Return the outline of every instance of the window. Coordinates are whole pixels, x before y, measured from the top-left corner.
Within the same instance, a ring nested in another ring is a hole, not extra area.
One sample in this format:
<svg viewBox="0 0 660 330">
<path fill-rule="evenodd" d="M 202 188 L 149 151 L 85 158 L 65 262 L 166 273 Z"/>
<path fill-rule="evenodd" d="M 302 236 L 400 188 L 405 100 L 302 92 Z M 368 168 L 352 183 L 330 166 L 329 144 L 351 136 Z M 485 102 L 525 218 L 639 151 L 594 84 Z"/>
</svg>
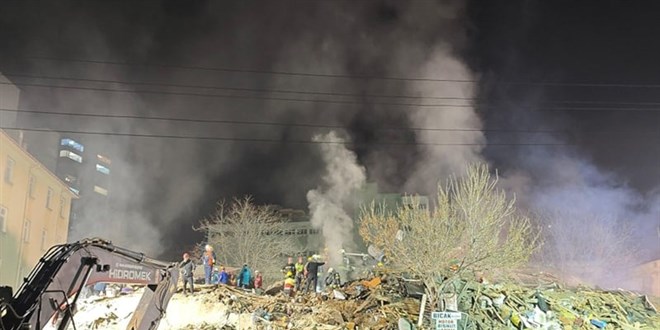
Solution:
<svg viewBox="0 0 660 330">
<path fill-rule="evenodd" d="M 23 241 L 24 243 L 28 243 L 30 238 L 30 222 L 29 220 L 25 220 L 24 222 L 23 233 Z"/>
<path fill-rule="evenodd" d="M 7 157 L 6 164 L 6 166 L 4 174 L 4 181 L 9 184 L 11 184 L 13 179 L 13 173 L 15 162 L 11 157 Z"/>
<path fill-rule="evenodd" d="M 36 178 L 32 175 L 30 175 L 28 184 L 28 194 L 30 198 L 34 198 L 35 190 Z"/>
<path fill-rule="evenodd" d="M 102 165 L 98 164 L 96 164 L 96 171 L 97 171 L 104 174 L 109 175 L 110 173 L 110 169 Z"/>
<path fill-rule="evenodd" d="M 109 158 L 99 154 L 97 157 L 98 161 L 107 165 L 111 165 L 111 160 Z"/>
<path fill-rule="evenodd" d="M 66 150 L 61 150 L 60 153 L 60 157 L 68 158 L 73 160 L 79 163 L 82 163 L 82 157 L 79 155 L 70 151 Z"/>
<path fill-rule="evenodd" d="M 60 217 L 63 218 L 65 217 L 65 213 L 66 207 L 65 208 L 66 202 L 66 198 L 64 197 L 60 197 L 60 201 L 59 212 Z"/>
<path fill-rule="evenodd" d="M 64 180 L 66 182 L 70 184 L 75 184 L 77 181 L 77 177 L 76 177 L 72 175 L 65 175 Z"/>
<path fill-rule="evenodd" d="M 41 242 L 41 250 L 44 251 L 46 250 L 47 244 L 47 232 L 44 228 L 42 231 Z"/>
<path fill-rule="evenodd" d="M 108 190 L 98 186 L 94 186 L 94 192 L 98 193 L 102 195 L 107 196 L 108 192 Z"/>
<path fill-rule="evenodd" d="M 61 140 L 61 146 L 66 146 L 76 150 L 80 152 L 83 152 L 84 150 L 84 146 L 81 144 L 72 139 L 66 138 Z"/>
<path fill-rule="evenodd" d="M 5 233 L 7 232 L 7 210 L 4 206 L 0 206 L 0 232 Z"/>
<path fill-rule="evenodd" d="M 80 190 L 77 189 L 72 187 L 68 187 L 70 188 L 68 189 L 77 195 L 81 194 L 80 193 Z"/>
<path fill-rule="evenodd" d="M 47 192 L 46 201 L 46 208 L 52 210 L 52 205 L 51 203 L 53 192 L 52 188 L 49 187 Z"/>
</svg>

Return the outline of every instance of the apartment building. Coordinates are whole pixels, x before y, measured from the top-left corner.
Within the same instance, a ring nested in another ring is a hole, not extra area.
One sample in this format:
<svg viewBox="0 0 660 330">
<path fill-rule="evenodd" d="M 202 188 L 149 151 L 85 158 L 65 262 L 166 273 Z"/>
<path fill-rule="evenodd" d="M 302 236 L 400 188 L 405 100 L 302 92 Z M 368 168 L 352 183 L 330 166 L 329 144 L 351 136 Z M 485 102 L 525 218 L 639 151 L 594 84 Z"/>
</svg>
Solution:
<svg viewBox="0 0 660 330">
<path fill-rule="evenodd" d="M 77 197 L 64 182 L 28 153 L 4 131 L 0 130 L 0 203 L 0 286 L 7 285 L 17 288 L 22 282 L 22 278 L 28 275 L 39 259 L 50 247 L 67 241 L 71 201 Z"/>
</svg>

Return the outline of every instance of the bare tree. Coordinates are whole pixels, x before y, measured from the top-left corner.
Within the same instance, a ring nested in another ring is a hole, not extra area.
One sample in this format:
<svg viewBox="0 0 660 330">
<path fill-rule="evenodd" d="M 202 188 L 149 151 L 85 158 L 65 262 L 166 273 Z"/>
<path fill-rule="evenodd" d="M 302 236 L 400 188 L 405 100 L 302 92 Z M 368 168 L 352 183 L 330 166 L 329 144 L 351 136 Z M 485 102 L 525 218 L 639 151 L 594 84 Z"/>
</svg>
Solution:
<svg viewBox="0 0 660 330">
<path fill-rule="evenodd" d="M 195 230 L 208 232 L 208 243 L 214 246 L 219 261 L 224 265 L 239 267 L 247 263 L 252 269 L 262 271 L 265 281 L 272 280 L 279 277 L 279 271 L 284 265 L 284 257 L 294 254 L 300 250 L 299 245 L 291 233 L 291 228 L 287 218 L 280 213 L 274 205 L 255 205 L 250 197 L 245 197 L 241 199 L 235 199 L 228 205 L 224 201 L 218 202 L 216 211 L 209 217 L 201 221 L 201 226 Z"/>
<path fill-rule="evenodd" d="M 458 178 L 454 176 L 449 178 L 445 186 L 439 186 L 435 208 L 431 210 L 422 208 L 417 205 L 410 207 L 399 207 L 395 212 L 388 212 L 376 205 L 364 210 L 361 217 L 359 232 L 365 242 L 374 246 L 384 252 L 387 257 L 406 271 L 418 276 L 424 282 L 431 304 L 437 303 L 439 293 L 448 280 L 478 272 L 491 271 L 504 272 L 525 263 L 537 247 L 538 235 L 533 232 L 530 220 L 515 209 L 515 199 L 507 198 L 506 193 L 496 188 L 497 176 L 492 179 L 487 165 L 477 164 L 468 167 L 465 176 Z"/>
</svg>

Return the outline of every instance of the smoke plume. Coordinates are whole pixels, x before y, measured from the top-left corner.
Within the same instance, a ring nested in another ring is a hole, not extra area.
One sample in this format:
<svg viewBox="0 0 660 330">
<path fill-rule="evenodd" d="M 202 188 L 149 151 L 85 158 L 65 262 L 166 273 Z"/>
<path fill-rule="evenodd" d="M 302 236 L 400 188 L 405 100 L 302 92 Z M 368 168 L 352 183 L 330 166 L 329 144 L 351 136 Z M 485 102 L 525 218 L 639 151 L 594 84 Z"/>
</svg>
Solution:
<svg viewBox="0 0 660 330">
<path fill-rule="evenodd" d="M 366 179 L 365 168 L 358 164 L 355 154 L 344 146 L 345 140 L 337 136 L 336 132 L 332 131 L 327 134 L 314 136 L 314 141 L 321 141 L 332 142 L 321 145 L 322 152 L 326 173 L 322 176 L 323 184 L 307 193 L 312 226 L 321 229 L 328 255 L 330 265 L 337 266 L 341 261 L 341 249 L 353 250 L 357 245 L 354 241 L 354 228 L 353 217 L 345 211 L 353 194 L 364 185 Z"/>
<path fill-rule="evenodd" d="M 521 149 L 507 157 L 512 166 L 503 171 L 502 185 L 506 189 L 516 193 L 519 204 L 535 215 L 545 242 L 536 259 L 536 264 L 575 283 L 583 282 L 608 288 L 624 287 L 628 289 L 641 289 L 640 285 L 631 278 L 636 266 L 660 254 L 660 238 L 657 234 L 660 216 L 656 205 L 659 198 L 652 192 L 644 195 L 626 184 L 623 178 L 596 165 L 583 154 L 578 148 L 562 145 L 568 141 L 565 136 L 545 136 L 534 140 L 558 145 L 549 147 L 539 146 Z M 543 120 L 542 115 L 532 116 L 527 114 L 529 120 L 547 124 L 550 120 Z M 553 126 L 561 129 L 561 124 Z"/>
</svg>

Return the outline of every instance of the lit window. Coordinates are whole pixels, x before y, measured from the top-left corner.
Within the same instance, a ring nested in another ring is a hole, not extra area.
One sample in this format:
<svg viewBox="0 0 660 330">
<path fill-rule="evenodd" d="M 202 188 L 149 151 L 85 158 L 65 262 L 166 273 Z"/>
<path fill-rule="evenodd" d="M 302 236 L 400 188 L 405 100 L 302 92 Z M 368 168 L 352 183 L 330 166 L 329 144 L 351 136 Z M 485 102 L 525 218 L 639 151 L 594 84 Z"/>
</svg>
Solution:
<svg viewBox="0 0 660 330">
<path fill-rule="evenodd" d="M 102 165 L 98 164 L 96 164 L 96 170 L 101 173 L 108 175 L 110 174 L 110 169 Z"/>
<path fill-rule="evenodd" d="M 30 234 L 30 222 L 29 220 L 25 220 L 24 222 L 23 233 L 23 242 L 27 243 L 29 242 Z"/>
<path fill-rule="evenodd" d="M 44 228 L 42 231 L 41 242 L 41 249 L 42 251 L 46 250 L 47 244 L 47 232 Z"/>
<path fill-rule="evenodd" d="M 79 155 L 70 151 L 66 150 L 61 150 L 60 153 L 60 157 L 63 157 L 71 159 L 79 163 L 82 163 L 82 157 Z"/>
<path fill-rule="evenodd" d="M 34 198 L 35 188 L 36 179 L 35 178 L 33 175 L 30 175 L 28 185 L 29 183 L 28 189 L 28 193 L 30 198 Z"/>
<path fill-rule="evenodd" d="M 98 186 L 94 186 L 94 192 L 98 193 L 102 195 L 107 196 L 108 192 L 108 190 Z"/>
<path fill-rule="evenodd" d="M 47 192 L 46 201 L 46 208 L 51 209 L 52 209 L 51 201 L 53 193 L 53 192 L 52 188 L 49 187 Z"/>
<path fill-rule="evenodd" d="M 6 166 L 4 174 L 4 181 L 9 184 L 13 183 L 12 182 L 13 177 L 13 173 L 15 162 L 11 157 L 7 157 L 6 164 Z"/>
<path fill-rule="evenodd" d="M 65 208 L 66 202 L 66 198 L 64 197 L 60 197 L 60 201 L 59 212 L 60 217 L 63 218 L 65 217 L 65 213 L 66 207 Z"/>
<path fill-rule="evenodd" d="M 7 229 L 7 210 L 4 206 L 0 206 L 0 232 L 5 233 L 6 233 Z"/>
<path fill-rule="evenodd" d="M 65 182 L 73 184 L 76 183 L 77 179 L 75 176 L 71 175 L 65 175 L 64 180 Z"/>
<path fill-rule="evenodd" d="M 67 138 L 61 140 L 61 144 L 62 146 L 66 146 L 74 149 L 80 152 L 83 152 L 84 150 L 84 146 L 74 140 Z"/>
<path fill-rule="evenodd" d="M 98 156 L 97 154 L 97 158 L 99 162 L 109 165 L 111 165 L 111 160 L 109 158 L 99 154 Z"/>
</svg>

